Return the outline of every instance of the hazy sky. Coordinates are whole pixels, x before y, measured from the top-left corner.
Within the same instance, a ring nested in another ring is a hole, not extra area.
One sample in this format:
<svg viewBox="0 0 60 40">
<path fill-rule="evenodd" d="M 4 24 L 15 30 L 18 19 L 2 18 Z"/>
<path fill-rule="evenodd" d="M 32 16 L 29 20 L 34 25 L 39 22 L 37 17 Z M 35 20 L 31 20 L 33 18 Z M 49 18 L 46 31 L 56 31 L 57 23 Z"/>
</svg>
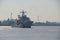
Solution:
<svg viewBox="0 0 60 40">
<path fill-rule="evenodd" d="M 30 20 L 37 21 L 38 18 L 36 17 L 39 16 L 39 21 L 43 22 L 44 21 L 48 21 L 46 20 L 51 21 L 53 21 L 60 22 L 60 6 L 59 8 L 60 4 L 60 0 L 0 0 L 0 20 L 2 20 L 10 18 L 11 14 L 12 11 L 13 15 L 13 18 L 17 18 L 17 15 L 22 13 L 18 13 L 22 10 L 24 10 L 28 12 L 26 13 L 28 16 L 29 17 L 32 19 Z"/>
</svg>

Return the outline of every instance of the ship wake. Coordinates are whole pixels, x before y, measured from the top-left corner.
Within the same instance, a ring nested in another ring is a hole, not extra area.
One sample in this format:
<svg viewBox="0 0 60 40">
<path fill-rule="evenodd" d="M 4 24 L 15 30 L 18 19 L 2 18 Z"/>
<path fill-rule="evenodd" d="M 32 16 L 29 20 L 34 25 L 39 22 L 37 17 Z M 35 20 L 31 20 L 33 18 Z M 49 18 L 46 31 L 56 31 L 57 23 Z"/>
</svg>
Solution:
<svg viewBox="0 0 60 40">
<path fill-rule="evenodd" d="M 10 26 L 0 26 L 0 30 L 9 30 L 13 28 Z"/>
</svg>

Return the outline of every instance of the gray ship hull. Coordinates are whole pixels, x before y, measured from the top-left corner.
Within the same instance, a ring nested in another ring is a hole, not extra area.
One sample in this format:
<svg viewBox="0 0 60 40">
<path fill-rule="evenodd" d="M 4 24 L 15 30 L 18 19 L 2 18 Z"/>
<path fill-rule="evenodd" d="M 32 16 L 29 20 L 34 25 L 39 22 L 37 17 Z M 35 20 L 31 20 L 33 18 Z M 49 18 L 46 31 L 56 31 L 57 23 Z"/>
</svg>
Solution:
<svg viewBox="0 0 60 40">
<path fill-rule="evenodd" d="M 29 21 L 31 22 L 26 22 L 25 24 L 21 23 L 18 25 L 17 24 L 13 25 L 12 26 L 12 27 L 19 28 L 31 28 L 33 21 Z"/>
</svg>

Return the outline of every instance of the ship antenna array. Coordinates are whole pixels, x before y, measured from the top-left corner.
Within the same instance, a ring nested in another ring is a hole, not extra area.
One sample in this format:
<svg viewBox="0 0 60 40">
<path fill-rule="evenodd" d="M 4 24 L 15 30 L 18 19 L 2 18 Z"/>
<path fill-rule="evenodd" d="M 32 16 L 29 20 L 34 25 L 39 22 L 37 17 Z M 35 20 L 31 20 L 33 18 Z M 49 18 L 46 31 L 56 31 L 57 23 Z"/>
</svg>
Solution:
<svg viewBox="0 0 60 40">
<path fill-rule="evenodd" d="M 25 16 L 23 15 L 27 12 L 23 10 L 19 13 L 22 13 L 22 16 Z"/>
</svg>

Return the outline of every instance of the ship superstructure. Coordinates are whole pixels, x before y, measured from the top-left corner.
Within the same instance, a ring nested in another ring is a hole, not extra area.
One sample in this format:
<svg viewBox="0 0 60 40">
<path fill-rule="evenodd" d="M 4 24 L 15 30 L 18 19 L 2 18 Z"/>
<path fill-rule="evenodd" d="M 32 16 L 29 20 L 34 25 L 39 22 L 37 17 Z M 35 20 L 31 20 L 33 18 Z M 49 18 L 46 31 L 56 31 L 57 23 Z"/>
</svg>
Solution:
<svg viewBox="0 0 60 40">
<path fill-rule="evenodd" d="M 16 24 L 14 25 L 12 25 L 12 27 L 16 27 L 25 28 L 31 28 L 31 26 L 33 22 L 34 21 L 29 20 L 31 19 L 24 14 L 27 13 L 23 10 L 19 13 L 22 13 L 22 16 L 18 15 L 18 19 Z"/>
</svg>

